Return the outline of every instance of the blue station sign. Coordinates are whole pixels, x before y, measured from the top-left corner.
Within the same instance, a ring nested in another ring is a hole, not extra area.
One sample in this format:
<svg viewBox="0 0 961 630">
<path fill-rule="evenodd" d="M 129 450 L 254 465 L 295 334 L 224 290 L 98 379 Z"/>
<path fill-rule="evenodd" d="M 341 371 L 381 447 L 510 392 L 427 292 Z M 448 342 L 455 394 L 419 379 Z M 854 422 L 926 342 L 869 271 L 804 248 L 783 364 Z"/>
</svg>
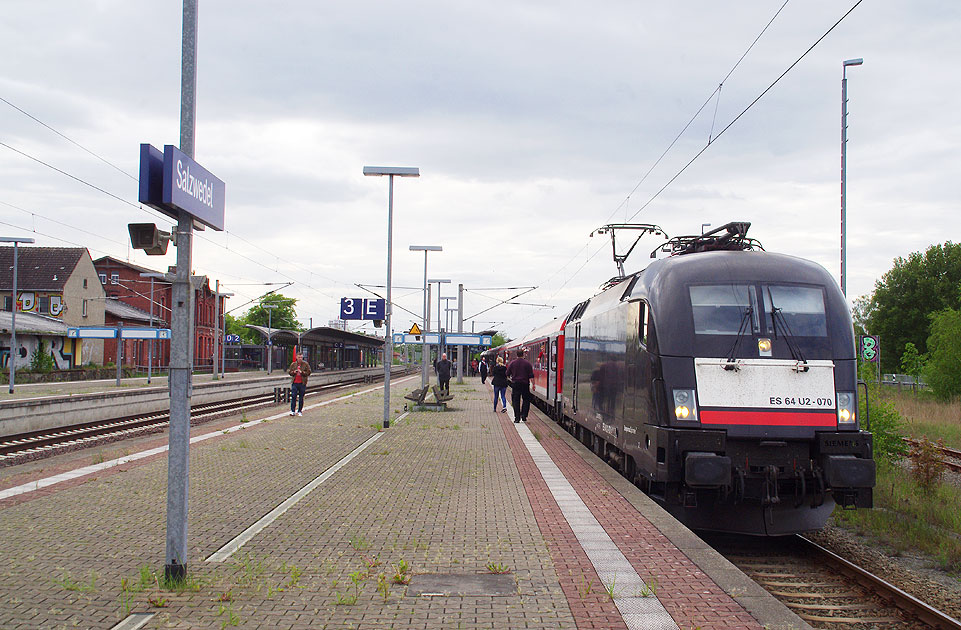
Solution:
<svg viewBox="0 0 961 630">
<path fill-rule="evenodd" d="M 184 153 L 172 145 L 165 145 L 163 152 L 148 144 L 141 144 L 140 163 L 139 201 L 154 208 L 175 219 L 179 219 L 179 211 L 186 212 L 199 222 L 219 231 L 224 229 L 225 205 L 225 183 Z"/>
<path fill-rule="evenodd" d="M 347 320 L 382 320 L 386 319 L 386 299 L 347 298 L 341 298 L 340 319 Z"/>
</svg>

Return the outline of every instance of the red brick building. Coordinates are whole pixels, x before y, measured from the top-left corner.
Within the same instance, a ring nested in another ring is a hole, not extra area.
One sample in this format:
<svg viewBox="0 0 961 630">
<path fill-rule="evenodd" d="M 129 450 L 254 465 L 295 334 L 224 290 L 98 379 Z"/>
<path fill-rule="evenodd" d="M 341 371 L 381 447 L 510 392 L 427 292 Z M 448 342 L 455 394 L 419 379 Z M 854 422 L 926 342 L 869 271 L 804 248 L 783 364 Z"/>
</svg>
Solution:
<svg viewBox="0 0 961 630">
<path fill-rule="evenodd" d="M 93 261 L 106 294 L 105 325 L 116 326 L 147 327 L 151 320 L 151 307 L 154 328 L 170 328 L 172 284 L 165 280 L 140 277 L 146 273 L 163 273 L 110 257 L 104 257 Z M 195 284 L 194 297 L 194 364 L 195 368 L 212 367 L 215 334 L 218 329 L 214 323 L 215 296 L 206 277 L 202 277 L 201 284 Z M 150 352 L 149 341 L 128 339 L 123 342 L 123 365 L 136 366 L 146 369 Z M 170 358 L 170 341 L 154 341 L 153 358 L 153 368 L 167 368 Z M 104 362 L 115 362 L 117 354 L 117 340 L 104 340 Z M 224 331 L 224 297 L 220 297 L 219 331 Z M 171 267 L 168 273 L 175 273 L 175 269 Z"/>
</svg>

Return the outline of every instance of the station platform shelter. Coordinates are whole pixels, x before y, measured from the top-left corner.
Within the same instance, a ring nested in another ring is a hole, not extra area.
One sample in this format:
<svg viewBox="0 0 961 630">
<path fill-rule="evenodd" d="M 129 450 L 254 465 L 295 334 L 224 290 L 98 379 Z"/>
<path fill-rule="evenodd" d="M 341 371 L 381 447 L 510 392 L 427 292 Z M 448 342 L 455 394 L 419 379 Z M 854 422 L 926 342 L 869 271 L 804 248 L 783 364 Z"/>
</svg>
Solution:
<svg viewBox="0 0 961 630">
<path fill-rule="evenodd" d="M 373 367 L 382 363 L 383 339 L 330 327 L 317 327 L 302 331 L 270 328 L 248 324 L 247 327 L 259 333 L 264 343 L 260 346 L 229 344 L 225 345 L 225 354 L 228 358 L 227 366 L 231 365 L 231 357 L 241 363 L 238 367 L 255 367 L 266 368 L 267 358 L 265 350 L 268 345 L 272 348 L 271 363 L 274 368 L 288 365 L 292 360 L 294 347 L 300 347 L 299 351 L 314 371 L 347 369 L 362 367 Z"/>
</svg>

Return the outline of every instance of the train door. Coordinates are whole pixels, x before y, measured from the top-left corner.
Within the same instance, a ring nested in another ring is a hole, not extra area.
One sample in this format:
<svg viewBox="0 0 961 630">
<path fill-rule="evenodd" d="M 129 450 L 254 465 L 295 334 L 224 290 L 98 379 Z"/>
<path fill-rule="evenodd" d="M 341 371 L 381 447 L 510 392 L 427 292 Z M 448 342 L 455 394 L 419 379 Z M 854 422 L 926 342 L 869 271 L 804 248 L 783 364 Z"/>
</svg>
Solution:
<svg viewBox="0 0 961 630">
<path fill-rule="evenodd" d="M 548 386 L 547 399 L 552 407 L 556 404 L 558 387 L 557 386 L 558 372 L 557 374 L 558 361 L 557 350 L 558 352 L 557 337 L 550 338 L 548 349 Z"/>
<path fill-rule="evenodd" d="M 581 323 L 576 323 L 574 333 L 574 343 L 573 347 L 574 353 L 574 360 L 571 372 L 572 376 L 571 398 L 572 400 L 572 411 L 576 414 L 578 410 L 578 403 L 577 399 L 578 387 L 578 360 L 580 344 L 580 339 Z"/>
</svg>

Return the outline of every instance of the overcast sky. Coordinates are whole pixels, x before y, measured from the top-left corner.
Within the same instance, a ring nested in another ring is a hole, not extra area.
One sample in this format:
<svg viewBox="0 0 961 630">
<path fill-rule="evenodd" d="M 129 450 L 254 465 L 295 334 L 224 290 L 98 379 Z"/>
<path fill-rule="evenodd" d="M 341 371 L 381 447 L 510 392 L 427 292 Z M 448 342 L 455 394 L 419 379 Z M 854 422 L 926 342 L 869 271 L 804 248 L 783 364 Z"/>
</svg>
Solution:
<svg viewBox="0 0 961 630">
<path fill-rule="evenodd" d="M 422 318 L 423 254 L 407 250 L 412 243 L 444 246 L 429 257 L 429 276 L 453 279 L 442 294 L 455 296 L 457 283 L 465 284 L 465 316 L 472 316 L 532 286 L 537 290 L 476 316 L 466 329 L 498 328 L 515 337 L 566 312 L 616 273 L 609 237 L 588 237 L 606 222 L 656 223 L 671 235 L 697 233 L 703 225 L 745 220 L 766 249 L 812 259 L 839 277 L 841 63 L 862 56 L 863 66 L 848 68 L 848 298 L 868 293 L 896 258 L 958 237 L 961 33 L 961 3 L 941 0 L 670 2 L 257 2 L 200 0 L 195 160 L 226 182 L 226 231 L 197 233 L 193 268 L 235 293 L 230 310 L 287 281 L 303 324 L 324 325 L 338 315 L 340 297 L 370 296 L 355 286 L 386 283 L 388 181 L 362 175 L 364 165 L 417 166 L 420 179 L 395 179 L 393 247 L 394 327 L 399 332 Z M 170 220 L 137 202 L 139 143 L 179 145 L 182 3 L 171 1 L 7 1 L 0 31 L 0 235 L 34 237 L 40 246 L 86 246 L 94 258 L 108 255 L 160 270 L 176 262 L 173 246 L 163 258 L 129 249 L 126 223 L 153 221 L 170 230 Z M 661 238 L 645 237 L 625 264 L 628 271 L 643 269 Z M 829 33 L 729 128 L 729 124 L 825 34 Z M 704 147 L 704 152 L 659 195 L 660 190 Z"/>
</svg>

